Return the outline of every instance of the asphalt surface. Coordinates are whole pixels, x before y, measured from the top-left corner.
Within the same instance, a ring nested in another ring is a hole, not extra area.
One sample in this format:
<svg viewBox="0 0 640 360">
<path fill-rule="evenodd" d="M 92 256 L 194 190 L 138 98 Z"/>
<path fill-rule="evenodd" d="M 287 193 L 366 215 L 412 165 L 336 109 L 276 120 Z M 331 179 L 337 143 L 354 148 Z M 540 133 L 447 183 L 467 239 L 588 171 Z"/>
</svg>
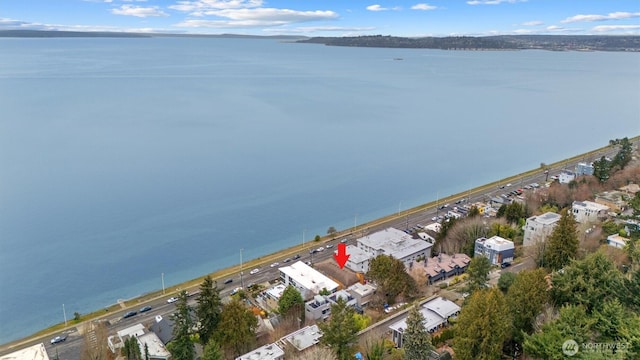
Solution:
<svg viewBox="0 0 640 360">
<path fill-rule="evenodd" d="M 218 280 L 218 286 L 221 290 L 221 295 L 226 296 L 236 287 L 245 286 L 272 281 L 279 277 L 278 268 L 299 260 L 314 263 L 324 260 L 332 256 L 337 244 L 343 239 L 348 239 L 348 244 L 355 244 L 355 238 L 390 227 L 394 227 L 401 230 L 410 229 L 418 224 L 425 225 L 433 223 L 432 218 L 444 214 L 456 206 L 455 201 L 465 198 L 467 203 L 486 201 L 491 198 L 525 186 L 534 182 L 544 186 L 547 175 L 542 170 L 532 175 L 524 176 L 516 181 L 511 181 L 511 185 L 507 187 L 505 183 L 481 192 L 470 192 L 454 199 L 446 209 L 437 209 L 445 204 L 440 203 L 431 208 L 370 227 L 366 225 L 356 227 L 354 233 L 326 242 L 321 243 L 310 241 L 305 244 L 305 250 L 299 252 L 300 258 L 287 263 L 284 256 L 272 261 L 279 262 L 279 266 L 270 267 L 271 263 L 264 264 L 259 267 L 242 268 L 242 279 L 239 272 Z M 39 343 L 44 343 L 50 358 L 54 359 L 57 355 L 60 360 L 79 360 L 84 339 L 76 326 L 61 333 L 55 333 L 25 341 L 13 343 L 11 347 L 4 345 L 0 348 L 0 356 Z M 111 314 L 107 313 L 101 318 L 107 321 L 108 334 L 114 334 L 118 331 L 138 323 L 151 323 L 157 315 L 168 317 L 174 312 L 175 304 L 168 304 L 166 299 L 178 295 L 174 292 L 151 301 L 139 304 L 137 308 L 126 308 Z M 578 161 L 591 161 L 604 155 L 611 157 L 617 153 L 617 149 L 607 149 L 589 158 L 571 162 L 565 162 L 560 165 L 549 169 L 549 179 L 564 169 L 573 170 Z M 153 310 L 124 319 L 122 317 L 126 312 L 137 311 L 148 304 Z M 50 342 L 52 338 L 62 333 L 68 334 L 66 341 L 54 345 Z M 334 244 L 332 248 L 312 254 L 308 252 L 328 244 Z M 189 304 L 195 304 L 195 296 L 189 298 Z M 227 279 L 232 279 L 232 283 L 226 284 L 222 283 Z M 255 268 L 259 271 L 253 275 L 249 272 Z M 197 288 L 187 289 L 191 292 L 197 292 Z M 521 269 L 509 269 L 513 272 Z"/>
</svg>

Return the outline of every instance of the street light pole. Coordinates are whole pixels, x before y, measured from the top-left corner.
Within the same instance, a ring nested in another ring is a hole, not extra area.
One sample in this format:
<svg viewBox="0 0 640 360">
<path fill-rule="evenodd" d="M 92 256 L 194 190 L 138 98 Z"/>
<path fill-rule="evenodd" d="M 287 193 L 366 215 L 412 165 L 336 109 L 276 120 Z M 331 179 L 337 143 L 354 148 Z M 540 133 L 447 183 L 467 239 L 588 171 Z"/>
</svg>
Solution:
<svg viewBox="0 0 640 360">
<path fill-rule="evenodd" d="M 64 320 L 65 324 L 65 328 L 67 325 L 67 320 L 65 306 L 66 305 L 62 304 L 63 312 Z"/>
<path fill-rule="evenodd" d="M 165 288 L 164 277 L 164 273 L 161 273 L 162 283 L 163 296 L 165 293 Z"/>
<path fill-rule="evenodd" d="M 244 288 L 243 277 L 243 268 L 242 253 L 243 249 L 241 247 L 240 252 L 240 271 L 241 287 Z"/>
</svg>

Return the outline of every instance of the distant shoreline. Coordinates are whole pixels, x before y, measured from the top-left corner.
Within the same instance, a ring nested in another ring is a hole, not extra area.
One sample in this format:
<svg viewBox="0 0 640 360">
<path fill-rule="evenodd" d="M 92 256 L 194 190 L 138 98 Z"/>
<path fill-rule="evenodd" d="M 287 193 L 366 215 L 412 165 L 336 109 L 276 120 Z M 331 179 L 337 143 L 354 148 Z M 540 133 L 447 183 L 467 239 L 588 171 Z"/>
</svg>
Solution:
<svg viewBox="0 0 640 360">
<path fill-rule="evenodd" d="M 298 43 L 321 44 L 331 46 L 394 48 L 481 51 L 547 50 L 552 51 L 583 51 L 640 52 L 640 36 L 634 35 L 516 35 L 472 36 L 424 37 L 415 38 L 405 37 L 374 35 L 347 37 L 313 37 L 290 35 L 277 35 L 269 36 L 234 34 L 202 34 L 168 33 L 97 32 L 31 30 L 0 30 L 0 38 L 155 38 L 159 37 L 257 39 L 283 40 Z"/>
</svg>

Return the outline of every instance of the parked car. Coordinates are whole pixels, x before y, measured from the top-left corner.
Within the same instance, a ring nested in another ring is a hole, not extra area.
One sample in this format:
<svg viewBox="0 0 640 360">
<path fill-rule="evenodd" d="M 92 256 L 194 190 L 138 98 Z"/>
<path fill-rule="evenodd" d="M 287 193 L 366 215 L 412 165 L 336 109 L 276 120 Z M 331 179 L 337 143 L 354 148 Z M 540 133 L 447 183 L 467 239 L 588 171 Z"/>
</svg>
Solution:
<svg viewBox="0 0 640 360">
<path fill-rule="evenodd" d="M 250 271 L 251 276 L 252 275 L 257 274 L 259 271 L 259 269 L 257 268 Z"/>
<path fill-rule="evenodd" d="M 51 344 L 56 344 L 62 342 L 63 342 L 67 339 L 67 335 L 66 334 L 62 334 L 62 335 L 54 337 L 55 338 L 51 339 Z"/>
<path fill-rule="evenodd" d="M 138 313 L 134 311 L 130 311 L 125 314 L 124 313 L 123 319 L 125 319 L 136 315 Z"/>
<path fill-rule="evenodd" d="M 177 297 L 172 297 L 168 299 L 167 302 L 168 303 L 173 303 L 179 300 L 179 298 Z"/>
<path fill-rule="evenodd" d="M 237 287 L 235 288 L 234 288 L 230 294 L 230 295 L 234 295 L 240 291 L 241 289 L 242 291 L 242 287 Z"/>
<path fill-rule="evenodd" d="M 285 263 L 287 263 L 291 261 L 291 258 L 287 258 L 282 261 Z"/>
<path fill-rule="evenodd" d="M 297 254 L 292 258 L 295 260 L 299 259 L 301 257 L 299 256 L 301 255 Z"/>
<path fill-rule="evenodd" d="M 279 262 L 275 262 L 271 264 L 270 267 L 273 267 L 271 268 L 279 266 Z"/>
<path fill-rule="evenodd" d="M 340 243 L 347 243 L 348 239 L 346 238 L 345 238 L 341 240 Z"/>
<path fill-rule="evenodd" d="M 317 252 L 321 252 L 325 250 L 325 248 L 323 247 L 321 247 L 317 249 Z"/>
<path fill-rule="evenodd" d="M 224 282 L 224 284 L 229 284 L 233 282 L 233 279 L 226 279 Z"/>
<path fill-rule="evenodd" d="M 150 306 L 146 306 L 142 308 L 138 311 L 141 313 L 143 313 L 151 310 L 153 308 Z"/>
<path fill-rule="evenodd" d="M 328 249 L 333 247 L 335 245 L 331 244 L 327 244 L 329 245 L 326 245 L 327 250 Z"/>
</svg>

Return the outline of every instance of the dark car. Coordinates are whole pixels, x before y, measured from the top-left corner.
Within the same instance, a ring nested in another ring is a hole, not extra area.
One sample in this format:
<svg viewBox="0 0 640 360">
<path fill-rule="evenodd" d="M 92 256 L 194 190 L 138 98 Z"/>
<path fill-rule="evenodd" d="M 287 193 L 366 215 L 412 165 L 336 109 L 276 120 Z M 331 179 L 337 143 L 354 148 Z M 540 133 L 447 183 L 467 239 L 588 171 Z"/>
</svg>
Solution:
<svg viewBox="0 0 640 360">
<path fill-rule="evenodd" d="M 142 308 L 138 311 L 141 313 L 143 313 L 151 310 L 153 308 L 150 306 L 146 306 Z"/>
<path fill-rule="evenodd" d="M 51 340 L 51 344 L 56 344 L 62 342 L 63 342 L 67 339 L 67 335 L 66 334 L 62 334 L 64 335 L 57 336 L 52 339 Z"/>
<path fill-rule="evenodd" d="M 226 279 L 224 282 L 224 284 L 229 284 L 233 282 L 233 279 Z"/>
<path fill-rule="evenodd" d="M 301 255 L 297 254 L 292 258 L 295 260 L 299 259 L 301 257 L 299 256 Z"/>
<path fill-rule="evenodd" d="M 124 314 L 123 319 L 131 317 L 136 315 L 138 313 L 134 311 L 131 311 Z"/>
</svg>

